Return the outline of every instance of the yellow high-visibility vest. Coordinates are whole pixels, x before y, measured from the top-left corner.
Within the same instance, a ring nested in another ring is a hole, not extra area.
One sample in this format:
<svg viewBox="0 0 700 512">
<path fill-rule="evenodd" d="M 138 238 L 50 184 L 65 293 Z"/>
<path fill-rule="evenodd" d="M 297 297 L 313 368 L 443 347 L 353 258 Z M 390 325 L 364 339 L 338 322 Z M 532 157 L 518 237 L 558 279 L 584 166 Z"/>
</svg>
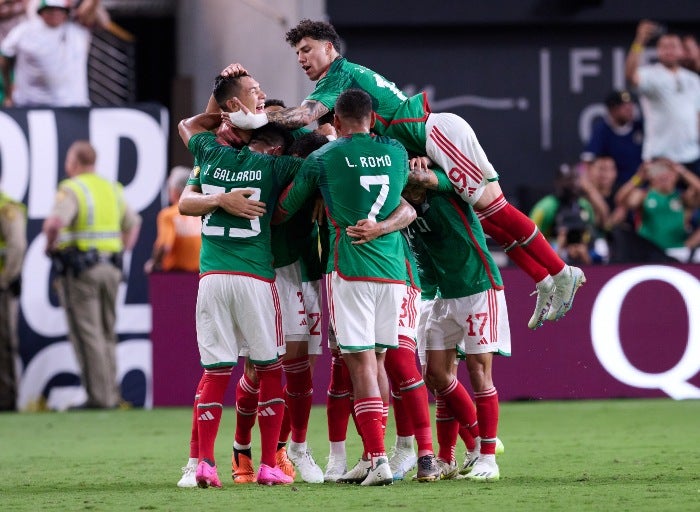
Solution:
<svg viewBox="0 0 700 512">
<path fill-rule="evenodd" d="M 12 205 L 18 208 L 22 215 L 26 216 L 26 208 L 24 204 L 16 201 L 4 193 L 0 192 L 0 211 L 6 207 L 6 205 Z M 7 243 L 2 232 L 0 232 L 0 271 L 4 268 Z"/>
<path fill-rule="evenodd" d="M 125 209 L 122 192 L 122 186 L 118 183 L 113 183 L 94 173 L 86 173 L 63 181 L 58 185 L 68 187 L 75 195 L 78 201 L 78 214 L 72 225 L 63 228 L 59 234 L 57 248 L 76 247 L 83 252 L 93 248 L 104 253 L 116 253 L 123 250 L 120 225 Z"/>
</svg>

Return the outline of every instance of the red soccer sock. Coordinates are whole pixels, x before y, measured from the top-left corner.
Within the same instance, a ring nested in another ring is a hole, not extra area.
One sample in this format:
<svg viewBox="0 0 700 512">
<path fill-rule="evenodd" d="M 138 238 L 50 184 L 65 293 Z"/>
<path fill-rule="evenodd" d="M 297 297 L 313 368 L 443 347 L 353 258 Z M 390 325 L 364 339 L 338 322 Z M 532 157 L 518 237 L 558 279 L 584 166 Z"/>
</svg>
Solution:
<svg viewBox="0 0 700 512">
<path fill-rule="evenodd" d="M 506 247 L 514 240 L 540 265 L 545 268 L 550 275 L 557 275 L 566 265 L 542 235 L 533 221 L 506 201 L 502 194 L 485 208 L 476 213 L 482 222 L 485 232 L 500 244 Z M 504 239 L 503 234 L 496 231 L 490 232 L 488 227 L 495 225 L 508 235 L 509 239 Z M 529 275 L 537 269 L 525 270 Z M 484 223 L 484 219 L 489 221 Z"/>
<path fill-rule="evenodd" d="M 204 380 L 205 375 L 204 371 L 197 386 L 194 399 L 193 408 L 190 443 L 189 458 L 199 458 L 198 433 L 198 405 L 205 379 Z"/>
<path fill-rule="evenodd" d="M 244 374 L 239 380 L 236 389 L 236 420 L 235 441 L 242 446 L 250 446 L 252 437 L 252 430 L 255 424 L 257 413 L 259 388 L 255 387 L 252 381 Z"/>
<path fill-rule="evenodd" d="M 278 447 L 286 444 L 289 438 L 291 431 L 290 417 L 289 408 L 287 402 L 285 404 L 282 423 L 280 429 L 280 433 L 278 441 Z M 283 395 L 286 399 L 286 385 L 283 389 Z"/>
<path fill-rule="evenodd" d="M 473 402 L 466 390 L 456 378 L 453 378 L 452 382 L 443 390 L 436 394 L 444 399 L 446 407 L 461 426 L 466 426 L 474 437 L 479 437 L 479 428 L 477 420 L 477 412 Z"/>
<path fill-rule="evenodd" d="M 387 350 L 385 366 L 394 390 L 398 389 L 403 403 L 403 407 L 408 411 L 412 433 L 415 437 L 418 449 L 418 457 L 433 453 L 432 444 L 432 431 L 428 401 L 427 390 L 416 362 L 415 351 L 407 348 L 411 345 L 402 345 L 399 349 Z"/>
<path fill-rule="evenodd" d="M 455 458 L 455 450 L 457 437 L 457 433 L 459 429 L 459 425 L 447 408 L 444 399 L 438 395 L 436 398 L 436 428 L 438 445 L 439 449 L 438 453 L 438 457 L 444 461 L 449 462 Z"/>
<path fill-rule="evenodd" d="M 485 233 L 492 237 L 496 242 L 500 244 L 511 261 L 532 278 L 535 283 L 537 283 L 544 279 L 549 275 L 546 268 L 541 265 L 522 248 L 514 238 L 510 236 L 503 230 L 492 222 L 488 216 L 480 220 Z"/>
<path fill-rule="evenodd" d="M 382 425 L 383 403 L 380 396 L 357 399 L 354 402 L 354 410 L 358 428 L 361 433 L 363 441 L 364 453 L 368 458 L 381 456 L 386 454 L 384 443 L 384 431 Z"/>
<path fill-rule="evenodd" d="M 389 410 L 389 403 L 387 402 L 383 402 L 382 413 L 382 429 L 385 433 L 388 422 Z"/>
<path fill-rule="evenodd" d="M 282 385 L 282 365 L 279 361 L 269 365 L 254 365 L 259 381 L 259 399 L 257 411 L 258 421 L 261 437 L 261 462 L 271 467 L 276 466 L 275 457 L 284 411 L 284 401 Z"/>
<path fill-rule="evenodd" d="M 480 453 L 486 455 L 495 454 L 496 439 L 497 435 L 499 412 L 498 394 L 495 386 L 491 388 L 474 394 L 477 405 L 477 413 L 481 438 L 481 446 Z"/>
<path fill-rule="evenodd" d="M 341 357 L 333 355 L 331 363 L 331 372 L 329 385 L 327 393 L 326 409 L 329 441 L 334 442 L 345 441 L 347 434 L 347 429 L 352 409 L 350 398 L 350 391 L 351 383 L 347 368 Z"/>
<path fill-rule="evenodd" d="M 392 385 L 392 398 L 393 412 L 396 428 L 396 436 L 405 437 L 413 436 L 413 431 L 411 419 L 400 394 L 393 391 L 393 382 Z"/>
<path fill-rule="evenodd" d="M 197 409 L 198 418 L 197 422 L 199 446 L 198 455 L 201 462 L 204 458 L 215 463 L 214 448 L 222 413 L 224 395 L 231 376 L 232 367 L 225 367 L 205 371 L 202 388 Z"/>
<path fill-rule="evenodd" d="M 459 436 L 464 443 L 468 451 L 473 451 L 476 447 L 476 440 L 471 434 L 467 426 L 460 426 L 459 431 Z"/>
<path fill-rule="evenodd" d="M 308 355 L 297 358 L 284 361 L 283 366 L 286 377 L 287 384 L 285 390 L 285 398 L 290 424 L 292 441 L 296 443 L 302 443 L 306 441 L 306 437 L 312 402 L 313 392 L 311 370 Z"/>
</svg>

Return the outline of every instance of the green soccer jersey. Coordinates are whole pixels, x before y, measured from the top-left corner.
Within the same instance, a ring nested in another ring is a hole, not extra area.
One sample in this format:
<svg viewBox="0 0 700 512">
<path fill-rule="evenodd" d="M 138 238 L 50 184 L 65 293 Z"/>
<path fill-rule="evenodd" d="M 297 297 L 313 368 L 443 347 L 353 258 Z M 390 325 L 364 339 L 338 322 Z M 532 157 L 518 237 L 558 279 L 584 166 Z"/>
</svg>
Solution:
<svg viewBox="0 0 700 512">
<path fill-rule="evenodd" d="M 434 277 L 442 298 L 458 298 L 476 294 L 489 289 L 503 289 L 503 284 L 501 274 L 486 245 L 485 237 L 481 225 L 472 208 L 454 193 L 444 194 L 428 190 L 425 202 L 416 207 L 418 218 L 408 227 L 414 239 L 413 248 L 420 254 L 419 263 L 424 258 L 431 262 L 435 273 Z"/>
<path fill-rule="evenodd" d="M 351 88 L 362 89 L 371 96 L 376 119 L 373 129 L 376 133 L 394 138 L 403 144 L 408 150 L 418 154 L 425 154 L 426 140 L 425 123 L 429 113 L 429 108 L 426 95 L 422 93 L 409 98 L 392 82 L 370 69 L 350 62 L 343 58 L 338 58 L 331 65 L 327 74 L 317 82 L 314 90 L 306 99 L 320 102 L 330 110 L 332 110 L 339 95 L 344 91 Z"/>
<path fill-rule="evenodd" d="M 676 190 L 670 194 L 663 194 L 650 188 L 643 202 L 641 209 L 641 222 L 638 229 L 639 235 L 647 239 L 663 249 L 683 247 L 688 236 L 685 221 L 685 210 L 680 193 Z"/>
<path fill-rule="evenodd" d="M 279 268 L 289 265 L 297 261 L 305 250 L 305 246 L 313 243 L 312 238 L 314 235 L 315 223 L 310 222 L 314 205 L 314 201 L 308 201 L 300 210 L 283 225 L 273 225 L 271 231 L 271 238 L 274 267 Z"/>
<path fill-rule="evenodd" d="M 343 278 L 353 280 L 366 280 L 405 283 L 406 271 L 401 236 L 398 232 L 390 233 L 364 244 L 352 245 L 353 239 L 347 235 L 346 228 L 355 224 L 362 219 L 382 221 L 399 205 L 402 190 L 406 184 L 408 172 L 408 158 L 405 148 L 393 139 L 365 134 L 355 134 L 349 137 L 342 137 L 325 145 L 308 156 L 287 195 L 280 200 L 280 212 L 287 217 L 299 208 L 319 188 L 326 205 L 330 249 L 327 272 L 336 271 Z"/>
<path fill-rule="evenodd" d="M 240 150 L 217 143 L 213 133 L 204 132 L 195 135 L 190 139 L 189 148 L 200 166 L 194 168 L 187 185 L 198 186 L 204 194 L 227 192 L 237 189 L 252 189 L 254 193 L 251 198 L 275 205 L 280 191 L 291 181 L 304 160 L 293 157 L 278 157 L 252 152 L 246 147 Z M 270 235 L 271 209 L 263 216 L 250 220 L 228 214 L 222 209 L 217 209 L 203 217 L 202 228 L 202 244 L 200 254 L 200 273 L 218 272 L 246 274 L 268 280 L 274 280 Z"/>
</svg>

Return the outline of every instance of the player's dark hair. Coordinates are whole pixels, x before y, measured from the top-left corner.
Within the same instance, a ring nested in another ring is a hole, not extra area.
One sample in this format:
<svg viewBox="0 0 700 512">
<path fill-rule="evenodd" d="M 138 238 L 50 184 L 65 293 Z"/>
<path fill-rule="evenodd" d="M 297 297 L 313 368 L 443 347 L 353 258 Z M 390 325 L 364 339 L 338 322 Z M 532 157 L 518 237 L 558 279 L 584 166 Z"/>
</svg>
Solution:
<svg viewBox="0 0 700 512">
<path fill-rule="evenodd" d="M 251 135 L 251 141 L 261 141 L 272 146 L 280 146 L 283 153 L 287 153 L 287 150 L 294 140 L 290 130 L 278 123 L 272 122 L 254 130 Z"/>
<path fill-rule="evenodd" d="M 309 19 L 303 19 L 297 25 L 286 33 L 285 39 L 291 46 L 295 46 L 302 39 L 306 37 L 319 41 L 327 41 L 331 42 L 336 51 L 340 52 L 340 37 L 333 26 L 329 23 L 321 21 L 313 21 Z"/>
<path fill-rule="evenodd" d="M 278 106 L 286 109 L 286 105 L 284 101 L 280 99 L 265 99 L 265 107 Z"/>
<path fill-rule="evenodd" d="M 360 89 L 348 89 L 339 95 L 334 106 L 335 114 L 340 118 L 348 118 L 360 121 L 371 117 L 372 113 L 372 100 L 368 93 Z"/>
<path fill-rule="evenodd" d="M 226 76 L 222 75 L 218 75 L 215 79 L 212 93 L 217 103 L 222 110 L 227 110 L 226 103 L 228 100 L 239 95 L 240 91 L 240 79 L 245 76 L 251 76 L 247 74 L 236 75 L 238 76 L 228 75 Z"/>
<path fill-rule="evenodd" d="M 305 134 L 294 140 L 287 150 L 287 154 L 305 159 L 309 154 L 318 149 L 328 142 L 328 138 L 327 137 L 316 132 L 311 132 Z"/>
</svg>

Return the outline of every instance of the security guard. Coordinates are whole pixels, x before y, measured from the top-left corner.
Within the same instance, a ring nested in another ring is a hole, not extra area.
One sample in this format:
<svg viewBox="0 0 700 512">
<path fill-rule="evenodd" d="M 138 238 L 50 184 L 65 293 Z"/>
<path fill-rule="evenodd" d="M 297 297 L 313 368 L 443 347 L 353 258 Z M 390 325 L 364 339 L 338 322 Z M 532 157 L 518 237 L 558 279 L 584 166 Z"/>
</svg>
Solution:
<svg viewBox="0 0 700 512">
<path fill-rule="evenodd" d="M 83 408 L 115 408 L 121 401 L 116 374 L 116 353 L 117 335 L 115 329 L 117 292 L 122 275 L 121 256 L 123 251 L 132 249 L 138 237 L 141 219 L 125 202 L 121 184 L 108 181 L 95 173 L 96 152 L 87 141 L 75 141 L 66 153 L 65 168 L 68 178 L 60 183 L 53 208 L 42 227 L 47 239 L 46 253 L 53 259 L 55 277 L 54 284 L 60 302 L 66 313 L 70 339 L 75 350 L 88 398 Z"/>
<path fill-rule="evenodd" d="M 16 410 L 17 386 L 17 376 L 15 370 L 15 365 L 18 348 L 17 324 L 18 316 L 18 298 L 20 291 L 21 270 L 27 245 L 26 230 L 26 209 L 23 204 L 15 201 L 0 191 L 0 411 Z"/>
</svg>

